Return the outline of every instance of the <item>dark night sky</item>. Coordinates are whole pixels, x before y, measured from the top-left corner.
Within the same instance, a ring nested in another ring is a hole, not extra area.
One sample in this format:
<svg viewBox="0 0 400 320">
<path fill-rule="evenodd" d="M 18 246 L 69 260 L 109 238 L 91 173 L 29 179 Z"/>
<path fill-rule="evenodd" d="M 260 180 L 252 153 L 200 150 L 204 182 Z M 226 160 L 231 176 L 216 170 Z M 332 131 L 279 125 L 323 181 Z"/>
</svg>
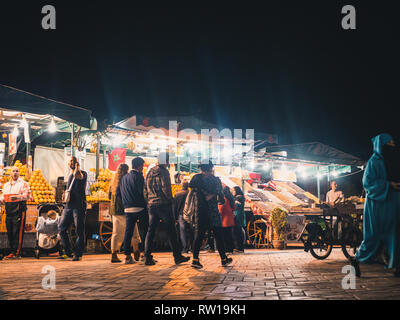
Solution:
<svg viewBox="0 0 400 320">
<path fill-rule="evenodd" d="M 227 2 L 219 5 L 187 0 L 183 6 L 170 2 L 160 5 L 153 2 L 108 2 L 81 1 L 28 1 L 3 1 L 0 6 L 0 83 L 9 85 L 55 99 L 91 109 L 97 119 L 116 119 L 136 114 L 152 116 L 197 114 L 204 119 L 232 128 L 253 128 L 259 131 L 278 134 L 282 143 L 320 141 L 367 159 L 371 151 L 370 138 L 378 133 L 386 131 L 396 136 L 400 134 L 397 117 L 399 85 L 399 48 L 397 44 L 400 26 L 399 12 L 392 1 L 346 1 L 289 1 Z M 341 7 L 346 4 L 354 4 L 357 10 L 357 31 L 345 31 L 341 29 Z M 45 4 L 54 4 L 57 10 L 57 31 L 41 30 L 41 7 Z"/>
</svg>

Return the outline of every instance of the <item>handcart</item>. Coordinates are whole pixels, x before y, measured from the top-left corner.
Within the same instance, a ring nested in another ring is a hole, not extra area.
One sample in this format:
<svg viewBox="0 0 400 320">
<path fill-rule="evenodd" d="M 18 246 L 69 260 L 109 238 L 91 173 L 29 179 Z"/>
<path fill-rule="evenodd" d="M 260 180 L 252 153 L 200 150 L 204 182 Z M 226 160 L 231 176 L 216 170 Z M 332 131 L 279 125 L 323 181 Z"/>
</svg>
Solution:
<svg viewBox="0 0 400 320">
<path fill-rule="evenodd" d="M 333 208 L 327 206 L 323 208 L 322 213 L 309 213 L 305 214 L 306 218 L 306 225 L 298 240 L 303 242 L 305 251 L 310 252 L 313 257 L 319 260 L 326 259 L 331 253 L 334 246 L 340 246 L 345 257 L 349 259 L 355 255 L 363 239 L 362 226 L 363 209 L 359 206 L 349 203 L 345 203 Z"/>
</svg>

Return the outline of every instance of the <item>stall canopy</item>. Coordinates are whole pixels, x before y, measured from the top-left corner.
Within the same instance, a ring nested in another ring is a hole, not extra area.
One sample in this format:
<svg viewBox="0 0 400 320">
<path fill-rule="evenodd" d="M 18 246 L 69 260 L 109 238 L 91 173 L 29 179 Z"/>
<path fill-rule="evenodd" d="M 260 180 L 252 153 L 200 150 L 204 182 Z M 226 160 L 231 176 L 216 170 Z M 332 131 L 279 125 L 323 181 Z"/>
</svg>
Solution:
<svg viewBox="0 0 400 320">
<path fill-rule="evenodd" d="M 91 117 L 91 111 L 83 108 L 60 102 L 46 98 L 24 91 L 15 88 L 0 84 L 0 108 L 42 115 L 52 115 L 85 128 L 90 128 L 95 129 L 93 127 L 95 123 L 94 118 Z"/>
<path fill-rule="evenodd" d="M 349 154 L 327 145 L 323 144 L 319 142 L 311 142 L 307 143 L 288 145 L 269 146 L 262 148 L 259 147 L 256 151 L 269 153 L 286 152 L 286 159 L 299 159 L 316 162 L 330 164 L 344 165 L 357 166 L 364 166 L 366 162 L 357 157 Z"/>
</svg>

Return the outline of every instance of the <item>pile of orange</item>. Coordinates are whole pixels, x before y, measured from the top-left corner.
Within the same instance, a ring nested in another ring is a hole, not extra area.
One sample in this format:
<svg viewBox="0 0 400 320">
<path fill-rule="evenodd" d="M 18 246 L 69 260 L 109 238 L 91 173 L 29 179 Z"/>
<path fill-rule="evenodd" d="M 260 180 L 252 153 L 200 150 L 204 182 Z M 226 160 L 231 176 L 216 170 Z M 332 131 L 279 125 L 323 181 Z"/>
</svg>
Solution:
<svg viewBox="0 0 400 320">
<path fill-rule="evenodd" d="M 26 165 L 22 165 L 22 164 L 18 159 L 14 164 L 15 167 L 19 168 L 20 176 L 25 176 L 27 171 L 27 167 Z M 10 175 L 11 173 L 11 168 L 10 168 L 6 171 L 5 175 Z"/>
<path fill-rule="evenodd" d="M 52 187 L 50 185 L 43 176 L 43 175 L 40 169 L 39 169 L 35 171 L 34 171 L 31 176 L 29 182 L 33 197 L 33 202 L 34 204 L 45 203 L 55 203 L 55 198 Z"/>
</svg>

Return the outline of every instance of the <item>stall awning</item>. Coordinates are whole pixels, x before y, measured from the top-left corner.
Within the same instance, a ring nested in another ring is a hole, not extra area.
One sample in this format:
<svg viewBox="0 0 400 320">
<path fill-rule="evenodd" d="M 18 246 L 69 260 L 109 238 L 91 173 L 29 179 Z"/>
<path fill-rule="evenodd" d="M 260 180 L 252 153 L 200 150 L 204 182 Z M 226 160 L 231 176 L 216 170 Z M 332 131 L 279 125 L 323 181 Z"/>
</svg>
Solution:
<svg viewBox="0 0 400 320">
<path fill-rule="evenodd" d="M 263 148 L 266 153 L 279 152 L 285 151 L 287 154 L 287 159 L 298 159 L 317 162 L 340 165 L 345 165 L 360 166 L 365 165 L 365 161 L 357 157 L 339 150 L 330 146 L 323 144 L 319 142 L 311 142 L 309 143 L 296 144 L 290 145 L 286 145 L 268 146 Z"/>
<path fill-rule="evenodd" d="M 94 118 L 91 117 L 91 111 L 83 108 L 60 102 L 46 98 L 27 92 L 11 87 L 0 84 L 0 108 L 42 115 L 52 115 L 80 126 L 89 129 L 93 123 Z"/>
</svg>

